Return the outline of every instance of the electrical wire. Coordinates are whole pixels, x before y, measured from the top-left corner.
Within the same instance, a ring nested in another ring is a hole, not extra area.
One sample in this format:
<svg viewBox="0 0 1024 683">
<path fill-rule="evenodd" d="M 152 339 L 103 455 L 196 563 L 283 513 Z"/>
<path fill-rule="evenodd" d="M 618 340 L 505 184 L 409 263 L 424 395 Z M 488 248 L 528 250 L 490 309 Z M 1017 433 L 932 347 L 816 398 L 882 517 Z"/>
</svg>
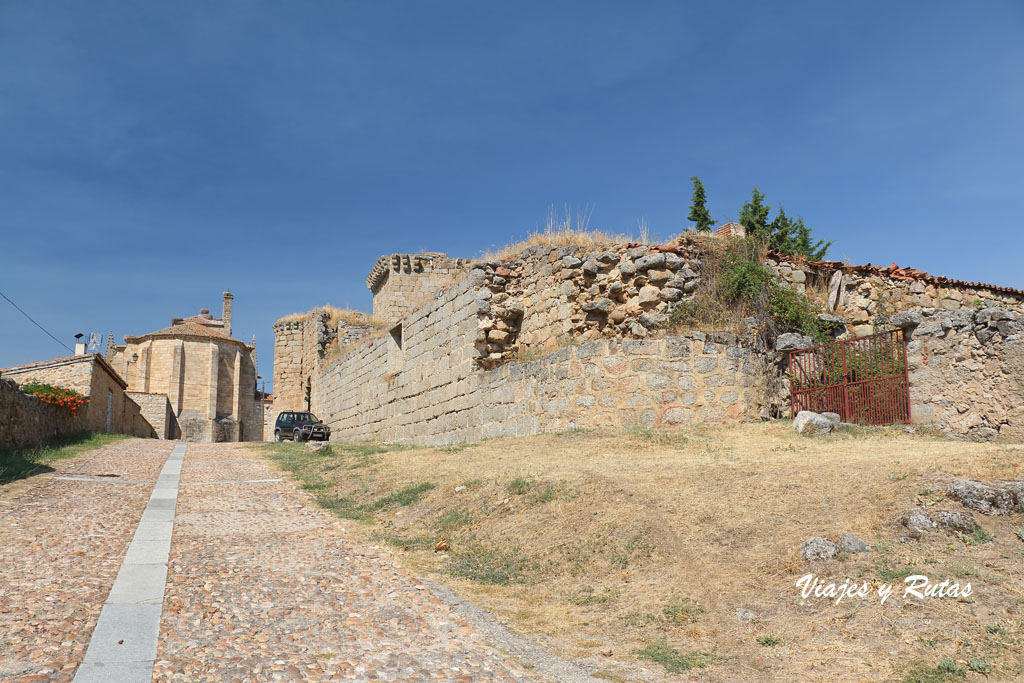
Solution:
<svg viewBox="0 0 1024 683">
<path fill-rule="evenodd" d="M 62 342 L 55 336 L 37 322 L 1 291 L 0 292 L 0 296 L 4 299 L 27 318 L 40 329 L 68 351 L 75 353 L 73 349 Z"/>
</svg>

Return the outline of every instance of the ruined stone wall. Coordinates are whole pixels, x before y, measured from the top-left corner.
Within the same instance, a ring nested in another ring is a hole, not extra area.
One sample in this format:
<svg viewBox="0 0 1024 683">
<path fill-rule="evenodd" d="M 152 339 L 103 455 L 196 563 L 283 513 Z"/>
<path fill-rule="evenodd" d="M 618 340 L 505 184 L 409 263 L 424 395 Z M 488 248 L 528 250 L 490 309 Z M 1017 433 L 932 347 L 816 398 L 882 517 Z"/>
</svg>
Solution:
<svg viewBox="0 0 1024 683">
<path fill-rule="evenodd" d="M 896 267 L 848 266 L 835 262 L 809 263 L 772 254 L 765 265 L 800 292 L 808 292 L 809 288 L 818 289 L 828 312 L 842 316 L 848 324 L 851 333 L 857 336 L 871 335 L 876 325 L 883 326 L 889 316 L 903 310 L 931 308 L 944 311 L 975 310 L 991 307 L 998 307 L 1020 314 L 1024 313 L 1024 294 L 1008 288 L 976 283 L 967 283 L 930 275 L 911 269 L 901 269 Z"/>
<path fill-rule="evenodd" d="M 907 344 L 912 420 L 916 423 L 932 424 L 949 433 L 979 440 L 1001 439 L 1024 442 L 1024 316 L 1001 308 L 950 311 L 931 307 L 900 314 L 896 319 L 904 328 Z"/>
</svg>

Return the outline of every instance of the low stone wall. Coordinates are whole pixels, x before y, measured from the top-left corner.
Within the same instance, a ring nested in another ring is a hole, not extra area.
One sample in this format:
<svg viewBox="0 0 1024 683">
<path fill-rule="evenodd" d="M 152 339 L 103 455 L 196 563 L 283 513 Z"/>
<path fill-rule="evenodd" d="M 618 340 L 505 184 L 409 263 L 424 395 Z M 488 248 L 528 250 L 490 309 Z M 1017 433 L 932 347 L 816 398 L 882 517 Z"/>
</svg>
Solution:
<svg viewBox="0 0 1024 683">
<path fill-rule="evenodd" d="M 162 394 L 126 391 L 125 395 L 138 405 L 141 416 L 152 428 L 154 438 L 173 440 L 180 438 L 181 432 L 167 396 Z"/>
<path fill-rule="evenodd" d="M 649 426 L 656 427 L 698 422 L 721 422 L 756 417 L 763 393 L 764 369 L 756 356 L 733 335 L 696 333 L 656 340 L 603 340 L 566 348 L 530 362 L 506 364 L 490 371 L 476 372 L 450 381 L 441 373 L 428 373 L 418 385 L 391 383 L 337 375 L 335 393 L 329 393 L 323 417 L 333 429 L 333 438 L 346 440 L 373 439 L 423 445 L 443 445 L 500 436 L 525 435 L 584 428 Z M 384 363 L 386 356 L 369 353 L 359 361 L 370 367 Z M 358 391 L 361 401 L 352 404 L 343 398 Z"/>
<path fill-rule="evenodd" d="M 80 414 L 73 418 L 65 408 L 46 403 L 36 397 L 25 394 L 13 380 L 0 379 L 0 449 L 28 447 L 66 437 L 86 430 L 84 417 Z"/>
</svg>

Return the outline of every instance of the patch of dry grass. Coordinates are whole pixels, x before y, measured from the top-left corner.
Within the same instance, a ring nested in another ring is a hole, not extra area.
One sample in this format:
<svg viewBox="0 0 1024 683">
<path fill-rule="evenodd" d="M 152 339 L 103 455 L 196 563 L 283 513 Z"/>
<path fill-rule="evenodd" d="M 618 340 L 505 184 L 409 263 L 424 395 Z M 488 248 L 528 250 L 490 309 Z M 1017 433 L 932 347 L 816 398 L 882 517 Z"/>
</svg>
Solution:
<svg viewBox="0 0 1024 683">
<path fill-rule="evenodd" d="M 511 243 L 504 247 L 490 250 L 481 255 L 480 260 L 513 260 L 526 248 L 537 245 L 564 246 L 574 246 L 586 251 L 593 251 L 626 244 L 649 243 L 650 239 L 646 224 L 641 221 L 639 227 L 640 236 L 591 229 L 589 225 L 591 212 L 590 208 L 572 213 L 567 206 L 562 216 L 558 215 L 552 207 L 549 211 L 545 225 L 540 229 L 530 233 L 525 240 Z"/>
<path fill-rule="evenodd" d="M 315 312 L 321 310 L 326 310 L 329 315 L 328 326 L 335 329 L 341 321 L 353 326 L 370 325 L 377 329 L 382 329 L 386 327 L 386 322 L 376 318 L 371 315 L 361 311 L 340 308 L 326 303 L 303 313 L 293 313 L 280 318 L 275 322 L 287 322 L 304 320 L 309 317 Z"/>
<path fill-rule="evenodd" d="M 342 468 L 323 458 L 320 475 L 335 495 L 364 505 L 425 480 L 438 484 L 416 503 L 376 515 L 374 527 L 356 527 L 369 541 L 447 536 L 452 550 L 446 557 L 419 543 L 392 544 L 403 563 L 418 573 L 435 575 L 525 633 L 542 635 L 563 657 L 589 658 L 612 649 L 601 668 L 613 674 L 641 665 L 636 656 L 656 642 L 663 651 L 711 653 L 706 674 L 724 680 L 873 680 L 904 676 L 907 662 L 922 661 L 931 666 L 945 658 L 986 661 L 1000 681 L 1024 675 L 1024 664 L 1016 654 L 1024 641 L 1021 607 L 1024 602 L 1024 545 L 1014 532 L 1021 517 L 977 517 L 993 541 L 980 543 L 941 533 L 921 542 L 901 543 L 893 521 L 912 506 L 958 508 L 942 496 L 950 477 L 961 476 L 985 480 L 1024 479 L 1024 446 L 1009 444 L 970 444 L 896 431 L 860 430 L 813 440 L 795 435 L 787 422 L 720 427 L 707 425 L 676 431 L 578 432 L 380 454 L 359 469 Z M 970 580 L 975 588 L 973 602 L 901 600 L 897 593 L 882 607 L 876 597 L 841 602 L 801 598 L 794 581 L 812 569 L 799 556 L 802 541 L 814 535 L 834 537 L 854 533 L 874 550 L 812 568 L 820 577 L 840 581 L 846 576 L 874 582 L 910 570 L 940 579 Z M 757 618 L 746 622 L 737 617 L 737 608 L 753 610 Z"/>
</svg>

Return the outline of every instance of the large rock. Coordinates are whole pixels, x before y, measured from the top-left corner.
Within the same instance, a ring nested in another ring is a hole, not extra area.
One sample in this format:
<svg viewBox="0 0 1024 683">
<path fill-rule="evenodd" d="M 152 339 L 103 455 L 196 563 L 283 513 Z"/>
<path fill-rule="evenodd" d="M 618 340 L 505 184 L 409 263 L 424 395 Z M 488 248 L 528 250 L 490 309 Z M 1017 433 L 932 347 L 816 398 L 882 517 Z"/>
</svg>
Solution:
<svg viewBox="0 0 1024 683">
<path fill-rule="evenodd" d="M 582 310 L 586 312 L 593 312 L 607 314 L 611 309 L 613 304 L 611 300 L 607 298 L 602 298 L 595 301 L 587 302 L 582 306 Z"/>
<path fill-rule="evenodd" d="M 851 534 L 842 534 L 838 544 L 841 551 L 850 554 L 869 552 L 869 546 L 863 541 L 857 537 Z"/>
<path fill-rule="evenodd" d="M 809 411 L 800 411 L 795 418 L 793 424 L 795 430 L 800 434 L 806 436 L 816 436 L 830 433 L 835 430 L 837 424 L 828 418 L 816 413 Z"/>
<path fill-rule="evenodd" d="M 919 509 L 912 509 L 902 516 L 900 521 L 903 526 L 907 528 L 913 538 L 919 538 L 929 531 L 931 531 L 937 528 L 937 524 L 926 511 Z"/>
<path fill-rule="evenodd" d="M 985 514 L 1010 514 L 1016 507 L 1016 497 L 1011 489 L 987 485 L 977 481 L 962 479 L 954 479 L 950 484 L 947 490 L 948 496 L 961 502 L 964 506 Z"/>
<path fill-rule="evenodd" d="M 639 303 L 642 305 L 656 303 L 660 301 L 660 289 L 650 285 L 644 285 L 639 292 Z"/>
<path fill-rule="evenodd" d="M 785 333 L 778 336 L 775 347 L 776 351 L 787 351 L 804 349 L 814 346 L 813 340 L 809 336 L 796 333 Z"/>
<path fill-rule="evenodd" d="M 326 441 L 309 441 L 305 443 L 305 452 L 320 455 L 328 455 L 332 453 L 332 451 L 330 443 Z"/>
<path fill-rule="evenodd" d="M 979 526 L 971 514 L 963 511 L 947 510 L 935 511 L 933 517 L 939 527 L 961 532 L 966 533 L 972 533 Z"/>
<path fill-rule="evenodd" d="M 832 559 L 836 558 L 840 553 L 840 547 L 834 542 L 828 539 L 821 537 L 813 537 L 804 542 L 801 553 L 802 557 L 808 561 L 818 561 Z"/>
<path fill-rule="evenodd" d="M 888 321 L 891 326 L 905 329 L 918 326 L 922 323 L 923 317 L 919 311 L 910 310 L 897 313 L 889 317 Z"/>
<path fill-rule="evenodd" d="M 638 271 L 643 271 L 655 268 L 661 268 L 666 264 L 665 253 L 653 253 L 635 260 L 634 265 Z"/>
</svg>

